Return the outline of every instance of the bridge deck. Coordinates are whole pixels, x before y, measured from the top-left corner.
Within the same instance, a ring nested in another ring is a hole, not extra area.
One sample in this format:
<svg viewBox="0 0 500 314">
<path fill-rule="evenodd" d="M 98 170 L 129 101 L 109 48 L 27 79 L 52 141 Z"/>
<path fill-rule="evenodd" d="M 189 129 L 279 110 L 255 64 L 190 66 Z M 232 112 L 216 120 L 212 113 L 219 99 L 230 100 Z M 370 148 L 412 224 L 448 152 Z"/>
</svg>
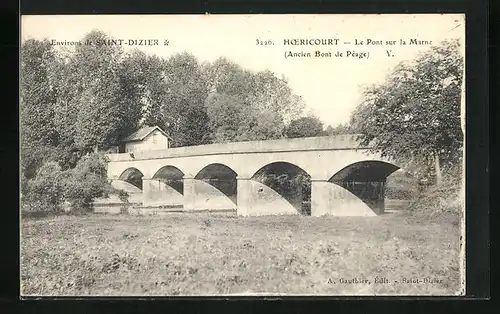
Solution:
<svg viewBox="0 0 500 314">
<path fill-rule="evenodd" d="M 194 146 L 171 148 L 162 150 L 135 152 L 133 153 L 134 157 L 132 158 L 130 153 L 108 154 L 110 161 L 119 161 L 142 160 L 166 158 L 210 155 L 233 154 L 263 153 L 274 152 L 300 151 L 323 150 L 327 149 L 330 150 L 365 149 L 371 148 L 368 146 L 361 146 L 357 134 L 347 135 L 287 139 L 223 143 Z"/>
</svg>

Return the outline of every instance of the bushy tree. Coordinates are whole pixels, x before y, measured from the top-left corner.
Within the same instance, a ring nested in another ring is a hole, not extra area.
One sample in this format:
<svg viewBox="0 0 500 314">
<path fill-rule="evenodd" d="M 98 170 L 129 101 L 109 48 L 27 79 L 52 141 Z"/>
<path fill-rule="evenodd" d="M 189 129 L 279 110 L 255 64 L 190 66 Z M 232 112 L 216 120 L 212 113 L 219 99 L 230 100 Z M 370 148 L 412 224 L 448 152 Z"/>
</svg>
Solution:
<svg viewBox="0 0 500 314">
<path fill-rule="evenodd" d="M 144 104 L 143 109 L 143 124 L 150 126 L 159 126 L 167 130 L 166 126 L 171 123 L 170 116 L 172 113 L 168 106 L 167 97 L 168 88 L 167 83 L 167 60 L 154 55 L 152 56 L 148 56 L 145 60 L 141 59 L 144 63 L 145 85 L 143 91 L 144 92 L 143 97 Z"/>
<path fill-rule="evenodd" d="M 373 143 L 374 150 L 396 159 L 401 163 L 415 168 L 414 174 L 423 178 L 429 177 L 430 169 L 434 168 L 434 175 L 438 184 L 440 181 L 442 168 L 449 168 L 460 162 L 462 156 L 463 138 L 461 126 L 461 93 L 463 61 L 459 51 L 459 44 L 457 40 L 443 42 L 421 55 L 413 62 L 399 64 L 383 83 L 365 90 L 365 100 L 353 113 L 351 121 L 355 130 L 363 135 L 364 144 Z"/>
<path fill-rule="evenodd" d="M 247 127 L 247 123 L 249 120 L 249 112 L 250 108 L 244 104 L 244 100 L 240 97 L 221 93 L 213 93 L 207 97 L 205 104 L 209 121 L 209 127 L 211 140 L 216 143 L 221 143 L 235 141 L 238 135 L 244 131 L 243 128 Z"/>
<path fill-rule="evenodd" d="M 255 73 L 244 69 L 238 65 L 224 58 L 219 58 L 211 64 L 204 64 L 204 70 L 211 93 L 205 102 L 210 122 L 210 127 L 213 132 L 212 137 L 213 141 L 239 141 L 277 139 L 283 136 L 285 124 L 302 112 L 304 105 L 302 98 L 294 94 L 288 84 L 286 77 L 278 78 L 275 74 L 268 70 Z"/>
<path fill-rule="evenodd" d="M 20 135 L 21 157 L 21 187 L 22 191 L 26 192 L 25 188 L 28 180 L 32 179 L 43 164 L 50 160 L 49 156 L 54 156 L 53 151 L 54 145 L 57 145 L 59 136 L 53 120 L 54 114 L 54 107 L 57 97 L 55 86 L 50 74 L 56 62 L 56 53 L 48 40 L 39 41 L 33 39 L 29 39 L 22 44 L 21 49 L 20 72 Z"/>
<path fill-rule="evenodd" d="M 21 46 L 20 75 L 20 108 L 21 144 L 23 148 L 36 146 L 55 145 L 57 142 L 57 133 L 53 123 L 54 109 L 54 104 L 56 101 L 56 92 L 52 81 L 49 74 L 56 60 L 55 53 L 52 46 L 48 40 L 39 41 L 33 39 L 29 39 Z"/>
<path fill-rule="evenodd" d="M 198 61 L 193 55 L 186 53 L 181 53 L 173 56 L 166 61 L 164 74 L 166 85 L 166 90 L 163 103 L 161 110 L 164 111 L 162 128 L 174 139 L 173 146 L 182 146 L 202 144 L 203 134 L 207 127 L 208 122 L 204 105 L 205 100 L 208 94 L 208 90 L 204 75 L 201 66 Z"/>
<path fill-rule="evenodd" d="M 203 65 L 203 70 L 209 92 L 234 96 L 244 97 L 251 94 L 253 76 L 251 72 L 242 68 L 241 66 L 221 56 L 212 63 L 207 63 Z"/>
<path fill-rule="evenodd" d="M 206 144 L 210 143 L 209 124 L 208 126 L 209 120 L 208 115 L 205 108 L 196 106 L 197 107 L 188 106 L 179 121 L 179 125 L 178 130 L 177 137 L 174 141 L 174 146 L 189 146 Z"/>
<path fill-rule="evenodd" d="M 249 117 L 251 127 L 248 132 L 244 132 L 237 137 L 237 141 L 258 140 L 268 140 L 279 139 L 283 137 L 284 128 L 284 124 L 282 116 L 275 112 L 263 110 L 253 110 L 252 113 L 253 115 Z"/>
<path fill-rule="evenodd" d="M 75 128 L 76 128 L 75 143 L 83 152 L 89 152 L 93 150 L 104 149 L 117 145 L 121 136 L 129 133 L 137 127 L 141 112 L 140 104 L 136 103 L 138 96 L 129 94 L 135 90 L 129 80 L 135 80 L 132 76 L 128 81 L 124 77 L 128 73 L 120 64 L 123 56 L 123 52 L 118 45 L 83 45 L 75 47 L 75 61 L 78 66 L 76 74 L 81 80 L 81 92 L 76 103 L 79 108 Z M 93 42 L 111 40 L 109 36 L 99 31 L 92 31 L 84 37 L 83 41 Z"/>
<path fill-rule="evenodd" d="M 299 117 L 304 108 L 305 104 L 300 96 L 295 95 L 289 86 L 286 77 L 283 76 L 280 78 L 274 73 L 269 70 L 265 70 L 253 74 L 251 79 L 247 83 L 250 88 L 250 92 L 247 98 L 248 102 L 256 109 L 265 112 L 270 112 L 280 117 L 285 124 Z"/>
<path fill-rule="evenodd" d="M 90 154 L 79 160 L 75 168 L 63 171 L 58 163 L 54 161 L 50 161 L 43 163 L 34 177 L 26 181 L 23 193 L 22 204 L 24 209 L 40 211 L 60 211 L 62 203 L 66 201 L 70 203 L 73 210 L 84 210 L 90 208 L 94 199 L 100 197 L 106 197 L 109 193 L 114 191 L 107 179 L 106 166 L 106 160 L 104 156 L 99 154 Z"/>
<path fill-rule="evenodd" d="M 21 202 L 23 209 L 38 211 L 60 211 L 63 201 L 64 185 L 62 181 L 65 174 L 61 169 L 57 162 L 49 161 L 40 166 L 35 176 L 31 179 L 26 181 L 26 185 Z"/>
<path fill-rule="evenodd" d="M 74 169 L 68 170 L 64 184 L 64 196 L 65 200 L 69 201 L 73 210 L 84 210 L 89 209 L 96 198 L 102 197 L 106 197 L 109 193 L 113 191 L 110 184 L 107 179 L 106 160 L 104 155 L 95 153 L 84 156 L 79 161 Z"/>
<path fill-rule="evenodd" d="M 207 99 L 205 104 L 209 120 L 209 128 L 212 142 L 219 142 L 246 141 L 273 139 L 282 138 L 284 126 L 282 117 L 278 114 L 264 109 L 260 110 L 252 107 L 240 96 L 229 95 L 225 94 L 213 93 Z"/>
<path fill-rule="evenodd" d="M 122 114 L 120 118 L 121 122 L 119 128 L 120 132 L 117 136 L 118 141 L 137 129 L 143 117 L 144 110 L 147 105 L 148 86 L 148 82 L 154 79 L 153 76 L 158 76 L 158 72 L 152 71 L 151 65 L 153 57 L 149 57 L 145 53 L 134 49 L 131 53 L 125 54 L 119 64 L 117 74 L 119 89 L 119 104 Z"/>
<path fill-rule="evenodd" d="M 57 95 L 55 104 L 53 121 L 58 134 L 58 145 L 65 153 L 68 164 L 62 164 L 63 168 L 69 168 L 74 167 L 74 157 L 79 158 L 75 152 L 79 150 L 75 143 L 77 131 L 75 127 L 79 110 L 79 99 L 84 89 L 84 83 L 81 78 L 83 76 L 80 71 L 78 62 L 73 51 L 60 51 L 57 55 L 57 59 L 50 74 L 53 79 L 55 88 Z M 75 155 L 70 157 L 73 153 Z"/>
<path fill-rule="evenodd" d="M 288 138 L 293 138 L 310 137 L 319 136 L 323 135 L 323 125 L 321 121 L 316 117 L 310 116 L 308 117 L 302 117 L 296 120 L 291 121 L 289 125 L 286 130 L 286 134 Z"/>
</svg>

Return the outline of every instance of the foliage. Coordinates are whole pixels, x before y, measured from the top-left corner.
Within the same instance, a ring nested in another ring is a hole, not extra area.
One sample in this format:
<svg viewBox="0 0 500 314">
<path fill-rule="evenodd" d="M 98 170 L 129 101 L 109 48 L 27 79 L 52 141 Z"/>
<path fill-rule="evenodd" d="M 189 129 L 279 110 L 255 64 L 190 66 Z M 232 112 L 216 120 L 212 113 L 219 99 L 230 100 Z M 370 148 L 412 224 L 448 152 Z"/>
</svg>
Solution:
<svg viewBox="0 0 500 314">
<path fill-rule="evenodd" d="M 57 143 L 57 135 L 52 118 L 54 114 L 54 104 L 56 100 L 56 95 L 53 83 L 49 77 L 49 73 L 55 61 L 55 55 L 52 46 L 48 40 L 39 41 L 31 39 L 25 42 L 21 51 L 20 70 L 20 97 L 21 147 L 24 148 L 35 145 L 53 145 Z"/>
<path fill-rule="evenodd" d="M 205 102 L 206 109 L 210 120 L 211 137 L 213 142 L 240 141 L 271 139 L 277 139 L 283 137 L 285 124 L 296 117 L 302 112 L 304 105 L 302 98 L 292 93 L 285 77 L 279 78 L 268 70 L 254 73 L 243 69 L 236 64 L 224 58 L 220 58 L 210 64 L 205 64 L 204 69 L 210 93 Z"/>
<path fill-rule="evenodd" d="M 238 135 L 242 132 L 241 128 L 245 128 L 244 123 L 246 119 L 248 123 L 249 107 L 245 105 L 243 100 L 241 97 L 219 93 L 213 93 L 207 97 L 205 104 L 209 120 L 209 125 L 211 133 L 211 141 L 220 143 L 234 141 Z"/>
<path fill-rule="evenodd" d="M 430 178 L 431 170 L 435 164 L 435 174 L 439 176 L 439 168 L 449 168 L 453 165 L 460 163 L 462 157 L 463 135 L 461 127 L 461 92 L 463 61 L 460 55 L 458 41 L 446 41 L 419 56 L 413 63 L 402 63 L 394 69 L 383 84 L 368 88 L 365 92 L 365 100 L 353 113 L 351 121 L 354 128 L 357 132 L 363 134 L 364 144 L 373 143 L 375 151 L 380 152 L 384 155 L 397 158 L 399 162 L 415 169 L 414 174 L 421 178 Z"/>
<path fill-rule="evenodd" d="M 418 195 L 418 197 L 411 202 L 408 208 L 408 218 L 421 220 L 438 222 L 443 220 L 451 222 L 458 225 L 462 217 L 463 219 L 465 194 L 463 189 L 461 189 L 461 183 L 457 182 L 455 178 L 445 178 L 440 186 L 432 186 L 428 187 Z"/>
<path fill-rule="evenodd" d="M 254 110 L 250 113 L 253 115 L 248 117 L 250 122 L 247 127 L 238 137 L 237 135 L 236 141 L 263 140 L 279 139 L 283 137 L 284 124 L 282 118 L 279 114 L 275 112 L 271 112 L 264 110 L 260 111 Z"/>
<path fill-rule="evenodd" d="M 133 103 L 138 99 L 135 95 L 129 95 L 134 91 L 129 81 L 135 77 L 127 77 L 129 71 L 124 70 L 125 65 L 120 63 L 123 55 L 119 45 L 81 45 L 76 47 L 74 57 L 79 70 L 75 74 L 80 76 L 83 88 L 77 102 L 79 109 L 77 114 L 75 143 L 85 152 L 91 151 L 95 148 L 106 149 L 117 144 L 121 136 L 129 133 L 136 129 L 141 113 L 137 103 Z M 83 41 L 92 41 L 90 42 L 109 40 L 109 36 L 99 31 L 93 31 L 85 36 Z M 130 59 L 125 59 L 126 63 Z"/>
<path fill-rule="evenodd" d="M 26 185 L 24 190 L 23 197 L 21 201 L 24 209 L 35 211 L 52 211 L 57 212 L 61 210 L 61 206 L 63 202 L 63 197 L 64 189 L 62 181 L 64 173 L 56 162 L 49 161 L 44 163 L 37 171 L 36 176 L 31 179 L 26 181 Z"/>
<path fill-rule="evenodd" d="M 354 131 L 350 124 L 340 124 L 334 127 L 333 127 L 330 125 L 328 125 L 324 132 L 324 135 L 329 136 L 341 135 L 350 134 L 354 133 Z"/>
<path fill-rule="evenodd" d="M 65 182 L 64 196 L 71 204 L 73 210 L 85 210 L 90 208 L 94 199 L 100 197 L 107 196 L 112 189 L 107 179 L 107 174 L 104 156 L 100 154 L 90 154 L 80 159 L 75 168 L 68 171 L 68 175 Z"/>
<path fill-rule="evenodd" d="M 125 203 L 129 203 L 129 195 L 126 191 L 122 190 L 121 189 L 118 193 L 118 197 L 120 200 L 121 201 Z"/>
<path fill-rule="evenodd" d="M 166 106 L 167 89 L 166 72 L 166 60 L 163 59 L 156 56 L 149 56 L 145 59 L 140 59 L 143 64 L 141 68 L 144 75 L 144 87 L 142 97 L 144 104 L 142 111 L 143 123 L 146 125 L 153 126 L 157 125 L 163 128 L 167 126 L 170 122 Z"/>
<path fill-rule="evenodd" d="M 211 139 L 214 142 L 248 141 L 253 140 L 276 139 L 282 137 L 283 127 L 283 121 L 277 114 L 263 110 L 258 110 L 252 107 L 240 96 L 216 93 L 212 93 L 207 99 L 205 105 L 207 109 Z"/>
<path fill-rule="evenodd" d="M 267 173 L 258 178 L 257 180 L 274 190 L 281 195 L 287 199 L 291 197 L 294 198 L 297 196 L 301 196 L 304 201 L 310 200 L 311 194 L 311 183 L 310 176 L 300 173 L 296 175 L 290 175 L 286 173 L 280 174 Z"/>
<path fill-rule="evenodd" d="M 173 139 L 172 146 L 184 146 L 195 145 L 204 143 L 205 136 L 208 122 L 205 109 L 203 105 L 208 94 L 208 90 L 202 68 L 195 57 L 187 53 L 181 53 L 173 56 L 167 60 L 162 62 L 157 59 L 151 59 L 150 64 L 162 80 L 149 79 L 151 89 L 149 93 L 149 97 L 151 101 L 150 105 L 146 107 L 145 118 L 146 125 L 158 125 L 168 133 Z"/>
<path fill-rule="evenodd" d="M 291 121 L 290 125 L 287 127 L 286 134 L 288 138 L 295 138 L 308 137 L 321 136 L 323 133 L 323 125 L 319 118 L 312 116 L 307 117 L 302 117 L 296 120 Z"/>
<path fill-rule="evenodd" d="M 56 62 L 56 55 L 51 44 L 48 40 L 39 41 L 31 39 L 23 43 L 20 64 L 20 128 L 21 134 L 20 138 L 21 152 L 21 191 L 27 195 L 28 180 L 33 179 L 42 166 L 56 156 L 53 146 L 58 143 L 58 134 L 53 120 L 54 112 L 54 105 L 57 99 L 53 81 L 49 75 Z M 38 193 L 47 180 L 46 169 L 40 172 L 44 177 L 31 183 L 34 193 Z M 50 207 L 56 206 L 53 200 L 49 200 Z M 25 201 L 31 198 L 27 197 Z"/>
<path fill-rule="evenodd" d="M 37 172 L 43 164 L 56 158 L 55 149 L 51 146 L 27 146 L 21 149 L 21 162 L 20 160 L 21 168 L 21 173 L 22 177 L 27 180 L 21 180 L 24 181 L 34 178 Z"/>
<path fill-rule="evenodd" d="M 188 146 L 205 144 L 209 144 L 209 135 L 208 116 L 204 108 L 194 107 L 188 107 L 185 111 L 183 116 L 179 121 L 178 132 L 178 136 L 174 143 L 175 146 Z"/>
<path fill-rule="evenodd" d="M 279 78 L 272 72 L 268 70 L 254 73 L 247 83 L 249 86 L 250 92 L 247 98 L 247 102 L 254 108 L 265 113 L 272 113 L 280 117 L 285 124 L 298 117 L 302 112 L 304 105 L 302 98 L 294 94 L 288 85 L 288 81 L 284 76 Z"/>
</svg>

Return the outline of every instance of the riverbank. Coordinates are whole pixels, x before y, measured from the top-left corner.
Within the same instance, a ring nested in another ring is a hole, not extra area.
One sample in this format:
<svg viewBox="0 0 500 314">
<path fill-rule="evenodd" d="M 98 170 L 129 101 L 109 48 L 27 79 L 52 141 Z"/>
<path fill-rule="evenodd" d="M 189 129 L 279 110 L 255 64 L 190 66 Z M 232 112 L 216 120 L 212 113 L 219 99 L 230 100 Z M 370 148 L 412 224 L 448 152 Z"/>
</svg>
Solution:
<svg viewBox="0 0 500 314">
<path fill-rule="evenodd" d="M 459 225 L 444 221 L 439 223 L 416 221 L 402 211 L 375 217 L 320 217 L 286 216 L 243 217 L 203 213 L 198 214 L 176 213 L 160 216 L 104 215 L 69 216 L 24 219 L 22 223 L 21 257 L 22 295 L 208 295 L 258 293 L 316 295 L 320 294 L 347 295 L 398 294 L 455 294 L 459 289 Z"/>
</svg>

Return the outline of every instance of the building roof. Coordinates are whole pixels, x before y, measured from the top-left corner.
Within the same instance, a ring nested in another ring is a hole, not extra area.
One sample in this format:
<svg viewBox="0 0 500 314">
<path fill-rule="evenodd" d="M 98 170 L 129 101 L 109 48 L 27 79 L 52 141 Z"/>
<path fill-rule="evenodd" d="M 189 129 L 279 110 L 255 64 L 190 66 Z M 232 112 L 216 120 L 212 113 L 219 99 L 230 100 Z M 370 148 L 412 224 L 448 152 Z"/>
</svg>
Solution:
<svg viewBox="0 0 500 314">
<path fill-rule="evenodd" d="M 172 139 L 169 135 L 165 133 L 162 129 L 157 126 L 147 126 L 139 129 L 128 136 L 124 139 L 123 138 L 122 142 L 141 141 L 147 136 L 155 130 L 159 131 L 168 138 Z"/>
</svg>

